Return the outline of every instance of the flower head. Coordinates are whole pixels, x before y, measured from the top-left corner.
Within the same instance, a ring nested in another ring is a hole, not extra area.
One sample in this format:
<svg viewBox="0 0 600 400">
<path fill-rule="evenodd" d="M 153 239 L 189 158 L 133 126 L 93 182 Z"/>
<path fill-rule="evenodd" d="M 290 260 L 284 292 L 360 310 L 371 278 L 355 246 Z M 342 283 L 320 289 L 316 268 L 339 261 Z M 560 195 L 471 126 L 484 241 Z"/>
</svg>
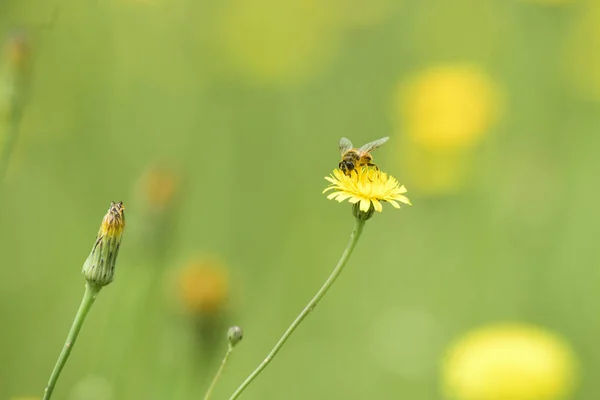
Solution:
<svg viewBox="0 0 600 400">
<path fill-rule="evenodd" d="M 363 167 L 351 171 L 350 175 L 346 175 L 340 169 L 335 169 L 330 176 L 324 178 L 331 183 L 323 192 L 333 191 L 326 198 L 340 202 L 347 200 L 352 204 L 357 205 L 362 213 L 366 213 L 373 209 L 379 212 L 383 211 L 381 202 L 389 202 L 394 208 L 400 208 L 399 202 L 406 204 L 411 205 L 409 199 L 402 194 L 407 192 L 405 187 L 399 185 L 398 180 L 377 168 L 367 167 Z"/>
<path fill-rule="evenodd" d="M 90 253 L 83 266 L 83 273 L 87 281 L 95 285 L 104 286 L 112 282 L 114 275 L 114 271 L 125 224 L 124 207 L 122 202 L 112 202 L 110 207 L 103 219 L 96 240 Z"/>
<path fill-rule="evenodd" d="M 29 35 L 24 31 L 13 31 L 5 41 L 4 46 L 4 54 L 9 68 L 13 71 L 27 68 L 31 53 L 31 45 Z"/>
<path fill-rule="evenodd" d="M 446 398 L 461 400 L 548 400 L 562 398 L 570 398 L 575 376 L 575 357 L 569 345 L 559 336 L 538 327 L 521 324 L 502 324 L 482 328 L 469 333 L 452 346 L 445 360 L 443 373 Z"/>
<path fill-rule="evenodd" d="M 150 210 L 157 213 L 164 212 L 170 208 L 177 199 L 181 185 L 182 177 L 175 167 L 167 164 L 155 164 L 150 166 L 145 170 L 138 183 L 137 187 L 137 191 Z"/>
<path fill-rule="evenodd" d="M 193 314 L 202 315 L 216 315 L 220 313 L 225 309 L 229 296 L 229 275 L 223 263 L 217 257 L 207 257 L 202 259 L 194 260 L 183 268 L 179 276 L 179 296 L 187 310 Z"/>
<path fill-rule="evenodd" d="M 112 202 L 110 207 L 107 213 L 104 217 L 97 237 L 104 236 L 113 236 L 118 237 L 119 241 L 125 226 L 124 207 L 122 202 L 117 202 L 119 203 Z"/>
<path fill-rule="evenodd" d="M 502 96 L 501 91 L 492 78 L 476 65 L 454 65 L 450 64 L 430 67 L 419 73 L 407 82 L 402 82 L 398 87 L 395 98 L 395 107 L 397 111 L 398 125 L 401 131 L 406 132 L 411 140 L 426 148 L 445 149 L 469 148 L 478 143 L 501 114 L 502 108 Z"/>
</svg>

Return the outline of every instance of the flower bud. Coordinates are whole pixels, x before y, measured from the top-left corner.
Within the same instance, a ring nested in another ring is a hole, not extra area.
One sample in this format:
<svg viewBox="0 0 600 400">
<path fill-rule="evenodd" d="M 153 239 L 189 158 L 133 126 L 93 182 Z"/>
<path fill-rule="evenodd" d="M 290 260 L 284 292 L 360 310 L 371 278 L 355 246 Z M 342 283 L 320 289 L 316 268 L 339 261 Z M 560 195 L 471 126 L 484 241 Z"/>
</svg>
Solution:
<svg viewBox="0 0 600 400">
<path fill-rule="evenodd" d="M 230 348 L 232 348 L 235 346 L 242 340 L 243 336 L 243 331 L 241 327 L 237 326 L 233 326 L 228 329 L 227 336 L 229 343 Z"/>
<path fill-rule="evenodd" d="M 122 202 L 112 202 L 108 212 L 103 219 L 97 238 L 89 255 L 83 266 L 83 274 L 88 282 L 102 287 L 107 285 L 113 281 L 116 261 L 120 246 L 122 236 L 125 226 L 124 207 Z"/>
</svg>

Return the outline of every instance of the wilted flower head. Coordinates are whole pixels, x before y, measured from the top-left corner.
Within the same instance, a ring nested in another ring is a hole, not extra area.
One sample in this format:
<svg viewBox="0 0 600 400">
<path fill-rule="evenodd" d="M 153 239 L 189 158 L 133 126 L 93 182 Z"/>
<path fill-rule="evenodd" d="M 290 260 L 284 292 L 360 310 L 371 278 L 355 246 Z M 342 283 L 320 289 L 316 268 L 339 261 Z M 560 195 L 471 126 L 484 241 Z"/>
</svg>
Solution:
<svg viewBox="0 0 600 400">
<path fill-rule="evenodd" d="M 104 217 L 91 252 L 83 266 L 83 273 L 88 282 L 101 286 L 105 286 L 112 282 L 114 275 L 114 271 L 125 224 L 124 207 L 122 202 L 112 202 L 110 207 L 107 213 Z"/>
<path fill-rule="evenodd" d="M 215 315 L 222 311 L 226 306 L 229 295 L 229 276 L 227 271 L 221 262 L 217 259 L 213 257 L 192 261 L 182 270 L 178 278 L 179 288 L 179 295 L 183 303 L 187 310 L 193 313 L 203 315 Z"/>
<path fill-rule="evenodd" d="M 400 208 L 399 202 L 410 205 L 409 199 L 403 194 L 407 192 L 405 187 L 400 185 L 396 179 L 390 175 L 376 168 L 368 167 L 363 167 L 352 170 L 350 175 L 345 175 L 340 169 L 335 169 L 331 175 L 324 178 L 331 183 L 323 192 L 333 191 L 326 198 L 340 202 L 347 200 L 358 207 L 361 212 L 367 213 L 371 210 L 381 212 L 383 208 L 381 202 L 389 202 L 394 208 Z"/>
<path fill-rule="evenodd" d="M 561 338 L 538 327 L 515 324 L 507 324 L 486 327 L 469 333 L 452 346 L 445 361 L 443 370 L 446 398 L 460 400 L 549 400 L 569 398 L 573 388 L 575 363 L 574 356 L 568 344 Z"/>
</svg>

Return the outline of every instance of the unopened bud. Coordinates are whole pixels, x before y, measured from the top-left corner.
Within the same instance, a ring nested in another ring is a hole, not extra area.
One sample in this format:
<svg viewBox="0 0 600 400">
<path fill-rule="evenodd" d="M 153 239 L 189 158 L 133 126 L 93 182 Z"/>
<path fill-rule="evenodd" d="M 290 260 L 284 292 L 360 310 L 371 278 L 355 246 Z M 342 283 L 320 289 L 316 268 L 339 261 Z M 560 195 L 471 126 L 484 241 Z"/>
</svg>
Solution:
<svg viewBox="0 0 600 400">
<path fill-rule="evenodd" d="M 232 348 L 236 345 L 242 340 L 243 336 L 243 331 L 241 327 L 237 326 L 233 326 L 228 329 L 227 336 L 229 342 L 229 346 Z"/>
<path fill-rule="evenodd" d="M 122 202 L 112 202 L 107 214 L 104 217 L 94 245 L 83 267 L 83 274 L 87 281 L 91 283 L 102 287 L 107 285 L 113 281 L 116 262 L 125 225 L 124 207 Z"/>
</svg>

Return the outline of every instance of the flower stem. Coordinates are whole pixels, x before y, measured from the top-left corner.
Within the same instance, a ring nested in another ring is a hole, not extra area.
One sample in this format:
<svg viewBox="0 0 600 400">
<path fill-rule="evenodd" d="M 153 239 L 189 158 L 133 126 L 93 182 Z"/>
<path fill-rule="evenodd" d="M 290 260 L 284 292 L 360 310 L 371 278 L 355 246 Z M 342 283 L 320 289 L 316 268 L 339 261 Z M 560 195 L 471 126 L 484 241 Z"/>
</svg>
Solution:
<svg viewBox="0 0 600 400">
<path fill-rule="evenodd" d="M 204 397 L 204 400 L 209 400 L 210 397 L 222 373 L 227 362 L 229 357 L 233 350 L 233 346 L 229 345 L 228 344 L 228 348 L 219 368 L 208 389 Z"/>
<path fill-rule="evenodd" d="M 43 396 L 43 400 L 49 400 L 51 396 L 57 381 L 63 368 L 66 363 L 87 315 L 97 296 L 101 288 L 101 286 L 86 281 L 85 291 L 84 295 L 70 330 L 66 341 L 53 370 Z"/>
<path fill-rule="evenodd" d="M 237 399 L 241 394 L 250 384 L 266 367 L 272 360 L 294 331 L 306 317 L 315 307 L 332 285 L 340 274 L 347 262 L 362 232 L 365 222 L 357 218 L 349 242 L 340 259 L 328 278 L 313 298 L 309 302 L 300 313 L 288 328 L 267 356 L 262 362 L 246 379 L 231 396 L 230 400 Z"/>
<path fill-rule="evenodd" d="M 4 142 L 1 147 L 2 151 L 0 158 L 0 186 L 1 186 L 7 173 L 12 152 L 14 148 L 19 129 L 21 115 L 20 110 L 13 110 L 9 123 L 8 130 L 5 136 Z"/>
</svg>

